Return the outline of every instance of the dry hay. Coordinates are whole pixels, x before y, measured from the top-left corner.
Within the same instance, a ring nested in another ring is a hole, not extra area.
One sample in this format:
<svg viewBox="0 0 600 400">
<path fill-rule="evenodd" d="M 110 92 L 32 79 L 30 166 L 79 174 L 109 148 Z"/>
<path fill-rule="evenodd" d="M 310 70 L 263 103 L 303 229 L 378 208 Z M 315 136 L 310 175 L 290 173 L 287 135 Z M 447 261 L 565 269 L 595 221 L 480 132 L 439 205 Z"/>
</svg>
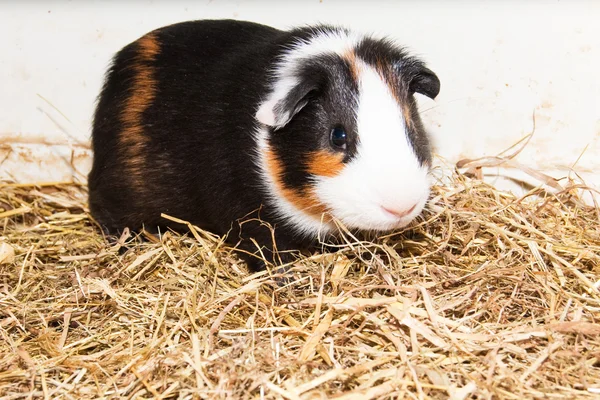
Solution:
<svg viewBox="0 0 600 400">
<path fill-rule="evenodd" d="M 292 399 L 447 398 L 598 398 L 600 391 L 600 247 L 599 208 L 582 206 L 573 187 L 556 195 L 534 191 L 542 196 L 518 198 L 458 173 L 450 185 L 434 187 L 432 204 L 414 230 L 364 243 L 348 237 L 348 244 L 337 251 L 304 257 L 294 264 L 295 282 L 280 289 L 267 274 L 248 276 L 242 263 L 215 237 L 198 230 L 184 237 L 166 232 L 158 242 L 125 237 L 117 244 L 107 242 L 85 213 L 85 187 L 57 184 L 44 186 L 0 185 L 0 239 L 4 260 L 0 265 L 0 395 L 5 399 L 30 398 L 280 398 Z"/>
</svg>

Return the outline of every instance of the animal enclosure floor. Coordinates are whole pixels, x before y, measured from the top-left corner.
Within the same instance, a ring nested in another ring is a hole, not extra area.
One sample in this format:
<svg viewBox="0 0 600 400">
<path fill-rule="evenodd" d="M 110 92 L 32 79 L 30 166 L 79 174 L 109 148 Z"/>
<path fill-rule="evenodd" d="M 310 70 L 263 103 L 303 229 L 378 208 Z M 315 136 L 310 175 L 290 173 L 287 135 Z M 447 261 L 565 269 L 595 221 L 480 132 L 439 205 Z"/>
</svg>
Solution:
<svg viewBox="0 0 600 400">
<path fill-rule="evenodd" d="M 434 187 L 431 204 L 411 230 L 367 241 L 346 235 L 347 244 L 335 251 L 299 257 L 292 267 L 294 283 L 278 288 L 269 274 L 248 275 L 243 265 L 219 239 L 194 228 L 186 237 L 167 232 L 155 242 L 124 235 L 117 244 L 107 241 L 87 215 L 85 187 L 70 184 L 32 185 L 0 184 L 0 396 L 4 399 L 39 398 L 147 398 L 420 399 L 600 398 L 600 209 L 582 205 L 573 187 L 554 196 L 537 191 L 538 197 L 517 198 L 464 175 L 456 175 L 449 186 Z"/>
</svg>

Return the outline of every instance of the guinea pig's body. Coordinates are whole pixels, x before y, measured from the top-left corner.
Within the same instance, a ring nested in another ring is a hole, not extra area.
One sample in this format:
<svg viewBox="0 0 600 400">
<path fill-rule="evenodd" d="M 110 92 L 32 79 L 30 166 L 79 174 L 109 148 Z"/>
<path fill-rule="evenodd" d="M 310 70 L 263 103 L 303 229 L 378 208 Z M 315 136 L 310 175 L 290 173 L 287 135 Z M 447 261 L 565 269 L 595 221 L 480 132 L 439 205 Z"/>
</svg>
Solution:
<svg viewBox="0 0 600 400">
<path fill-rule="evenodd" d="M 180 23 L 155 30 L 122 49 L 114 59 L 98 101 L 92 135 L 94 159 L 89 178 L 90 211 L 94 217 L 110 234 L 129 229 L 182 228 L 161 217 L 162 212 L 227 237 L 244 255 L 253 270 L 264 268 L 260 258 L 278 264 L 277 251 L 301 249 L 335 230 L 334 218 L 351 229 L 384 231 L 405 226 L 420 213 L 429 195 L 428 171 L 431 160 L 429 141 L 420 121 L 413 95 L 416 91 L 434 99 L 439 90 L 439 80 L 422 63 L 388 41 L 359 36 L 339 28 L 323 26 L 284 31 L 253 23 L 225 20 L 209 20 Z"/>
</svg>

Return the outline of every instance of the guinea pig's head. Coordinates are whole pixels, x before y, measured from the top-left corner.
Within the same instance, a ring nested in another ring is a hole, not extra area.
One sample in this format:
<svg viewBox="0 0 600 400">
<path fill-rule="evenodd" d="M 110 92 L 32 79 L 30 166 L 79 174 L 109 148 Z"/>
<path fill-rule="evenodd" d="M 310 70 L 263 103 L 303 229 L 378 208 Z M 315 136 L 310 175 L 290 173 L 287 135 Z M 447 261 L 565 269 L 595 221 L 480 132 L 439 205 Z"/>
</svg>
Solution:
<svg viewBox="0 0 600 400">
<path fill-rule="evenodd" d="M 270 200 L 281 219 L 288 222 L 300 232 L 311 233 L 332 228 L 331 215 L 349 228 L 373 231 L 387 231 L 405 226 L 420 214 L 428 199 L 430 187 L 428 171 L 431 165 L 430 142 L 421 122 L 414 96 L 415 92 L 435 99 L 440 89 L 439 79 L 422 62 L 387 40 L 358 36 L 344 30 L 331 28 L 311 31 L 309 35 L 284 52 L 273 69 L 268 93 L 257 109 L 256 118 L 259 122 L 257 138 L 259 166 L 267 187 Z"/>
</svg>

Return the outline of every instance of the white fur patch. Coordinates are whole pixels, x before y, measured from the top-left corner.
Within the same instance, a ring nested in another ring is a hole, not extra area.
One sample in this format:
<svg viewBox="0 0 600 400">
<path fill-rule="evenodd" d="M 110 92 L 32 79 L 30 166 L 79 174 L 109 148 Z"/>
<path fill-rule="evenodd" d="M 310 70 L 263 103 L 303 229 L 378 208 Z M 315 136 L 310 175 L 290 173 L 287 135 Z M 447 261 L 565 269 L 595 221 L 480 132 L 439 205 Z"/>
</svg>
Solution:
<svg viewBox="0 0 600 400">
<path fill-rule="evenodd" d="M 430 186 L 427 167 L 420 164 L 408 138 L 404 120 L 400 107 L 387 84 L 383 82 L 375 70 L 363 63 L 360 68 L 359 97 L 357 124 L 359 139 L 356 157 L 335 177 L 317 177 L 317 193 L 321 201 L 331 209 L 333 215 L 349 227 L 367 230 L 385 231 L 405 226 L 421 212 L 428 198 Z M 408 210 L 414 206 L 414 210 L 402 218 L 396 217 L 385 211 L 384 208 L 400 212 Z"/>
</svg>

